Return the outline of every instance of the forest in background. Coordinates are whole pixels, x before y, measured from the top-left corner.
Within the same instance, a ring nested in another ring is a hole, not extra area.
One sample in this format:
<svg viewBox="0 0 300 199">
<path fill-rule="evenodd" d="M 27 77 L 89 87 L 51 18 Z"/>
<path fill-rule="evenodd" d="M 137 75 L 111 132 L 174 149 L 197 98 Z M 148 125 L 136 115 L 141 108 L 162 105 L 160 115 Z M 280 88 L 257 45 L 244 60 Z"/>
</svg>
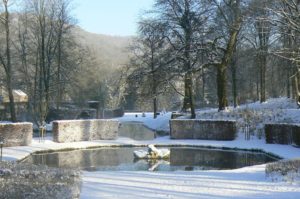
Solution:
<svg viewBox="0 0 300 199">
<path fill-rule="evenodd" d="M 169 105 L 181 103 L 176 109 L 186 112 L 190 112 L 192 118 L 195 118 L 195 109 L 210 106 L 217 106 L 220 112 L 230 105 L 235 107 L 242 103 L 253 101 L 265 102 L 267 98 L 283 96 L 296 99 L 299 104 L 299 34 L 300 22 L 299 18 L 300 1 L 295 0 L 168 0 L 156 0 L 152 9 L 145 12 L 139 23 L 139 35 L 135 43 L 132 47 L 134 54 L 131 60 L 131 66 L 130 78 L 139 85 L 136 89 L 138 93 L 147 98 L 151 97 L 154 114 L 160 102 L 159 96 L 165 96 L 166 91 L 174 92 L 168 100 Z"/>
<path fill-rule="evenodd" d="M 76 19 L 71 15 L 73 7 L 71 0 L 2 0 L 0 31 L 0 55 L 1 85 L 7 88 L 11 102 L 13 102 L 12 89 L 22 89 L 29 97 L 28 111 L 36 123 L 43 122 L 51 108 L 60 109 L 66 101 L 83 107 L 88 100 L 99 100 L 101 109 L 111 109 L 122 107 L 127 110 L 151 111 L 156 112 L 163 109 L 189 111 L 194 118 L 196 108 L 211 107 L 218 107 L 220 111 L 231 105 L 236 106 L 242 103 L 259 100 L 263 103 L 267 98 L 285 96 L 299 100 L 299 63 L 300 1 L 294 0 L 156 0 L 153 7 L 144 13 L 139 22 L 139 34 L 134 37 L 115 37 L 88 33 L 76 25 Z M 14 102 L 10 104 L 11 121 L 17 121 L 14 112 Z"/>
</svg>

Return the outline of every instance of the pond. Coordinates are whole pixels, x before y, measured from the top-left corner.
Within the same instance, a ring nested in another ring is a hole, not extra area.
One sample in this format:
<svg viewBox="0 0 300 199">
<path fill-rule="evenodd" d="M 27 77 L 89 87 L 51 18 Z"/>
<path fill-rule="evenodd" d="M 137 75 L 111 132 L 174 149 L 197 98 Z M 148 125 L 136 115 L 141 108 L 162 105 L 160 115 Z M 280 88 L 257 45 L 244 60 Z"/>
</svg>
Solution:
<svg viewBox="0 0 300 199">
<path fill-rule="evenodd" d="M 136 150 L 145 149 L 147 148 L 125 147 L 121 147 L 119 148 L 103 148 L 84 150 L 78 150 L 63 152 L 36 154 L 30 156 L 22 161 L 27 163 L 47 165 L 51 167 L 70 168 L 77 168 L 88 171 L 145 171 L 149 170 L 154 171 L 198 170 L 211 170 L 234 169 L 276 161 L 277 159 L 266 154 L 262 153 L 255 153 L 243 151 L 210 149 L 195 147 L 174 147 L 170 148 L 170 158 L 166 160 L 139 160 L 135 159 L 133 153 Z"/>
</svg>

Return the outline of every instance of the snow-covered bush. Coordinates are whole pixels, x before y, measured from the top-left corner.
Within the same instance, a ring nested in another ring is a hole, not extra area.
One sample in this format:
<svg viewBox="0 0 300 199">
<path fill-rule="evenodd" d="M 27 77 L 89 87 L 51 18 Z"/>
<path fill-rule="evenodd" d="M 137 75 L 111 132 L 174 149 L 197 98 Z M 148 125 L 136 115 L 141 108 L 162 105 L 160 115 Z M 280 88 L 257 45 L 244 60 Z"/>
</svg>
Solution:
<svg viewBox="0 0 300 199">
<path fill-rule="evenodd" d="M 267 165 L 265 170 L 267 177 L 274 181 L 279 181 L 281 180 L 289 182 L 295 182 L 299 183 L 300 181 L 300 159 L 296 159 L 294 160 L 288 160 L 280 161 L 268 164 Z"/>
<path fill-rule="evenodd" d="M 27 164 L 20 163 L 20 164 L 8 162 L 0 162 L 0 198 L 18 198 L 35 199 L 40 198 L 44 199 L 61 198 L 68 199 L 79 198 L 80 194 L 80 189 L 81 185 L 80 178 L 80 172 L 76 170 L 67 170 L 55 168 L 49 168 L 46 166 L 38 166 Z"/>
</svg>

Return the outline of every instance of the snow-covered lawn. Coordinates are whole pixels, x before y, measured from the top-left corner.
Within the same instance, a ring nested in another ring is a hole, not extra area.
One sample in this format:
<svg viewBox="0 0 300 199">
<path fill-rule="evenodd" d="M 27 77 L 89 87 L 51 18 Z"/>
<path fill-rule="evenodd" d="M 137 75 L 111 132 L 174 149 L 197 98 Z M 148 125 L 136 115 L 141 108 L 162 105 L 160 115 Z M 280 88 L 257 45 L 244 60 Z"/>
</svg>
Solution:
<svg viewBox="0 0 300 199">
<path fill-rule="evenodd" d="M 153 113 L 145 112 L 147 113 L 125 113 L 125 115 L 124 116 L 120 118 L 115 118 L 117 119 L 121 122 L 133 121 L 137 122 L 141 122 L 145 124 L 148 127 L 154 130 L 161 131 L 169 131 L 169 121 L 171 118 L 171 112 L 164 113 L 160 113 L 160 116 L 159 114 L 155 120 L 153 117 Z"/>
<path fill-rule="evenodd" d="M 233 198 L 241 199 L 252 198 L 296 198 L 300 198 L 300 187 L 299 182 L 294 182 L 272 181 L 273 178 L 267 178 L 265 172 L 266 165 L 257 165 L 255 166 L 232 170 L 189 171 L 162 172 L 120 171 L 111 171 L 83 172 L 83 179 L 81 198 L 85 199 L 102 198 L 145 198 L 206 198 L 210 199 Z M 114 140 L 67 143 L 54 143 L 51 138 L 47 138 L 45 142 L 40 143 L 38 139 L 34 139 L 31 146 L 23 147 L 16 147 L 4 148 L 3 154 L 5 160 L 16 160 L 21 159 L 36 151 L 56 150 L 65 149 L 76 149 L 92 147 L 129 145 L 138 146 L 153 144 L 166 146 L 171 145 L 200 146 L 206 146 L 223 147 L 247 149 L 260 149 L 266 152 L 275 154 L 285 159 L 289 159 L 300 158 L 300 149 L 289 145 L 265 144 L 264 139 L 257 139 L 254 135 L 249 141 L 243 140 L 243 135 L 240 131 L 238 138 L 233 141 L 182 140 L 172 140 L 167 136 L 148 141 L 137 141 L 122 137 Z M 228 112 L 220 113 L 213 109 L 203 111 L 199 110 L 197 113 L 197 118 L 218 119 L 222 118 L 229 119 L 238 119 L 240 123 L 245 122 L 245 116 L 240 114 L 251 111 L 253 123 L 256 124 L 254 131 L 256 132 L 264 122 L 300 122 L 300 111 L 292 101 L 284 98 L 279 99 L 274 99 L 262 104 L 257 103 L 246 105 L 234 110 L 231 107 Z M 146 117 L 142 117 L 142 113 L 130 113 L 119 119 L 119 121 L 137 121 L 142 122 L 150 128 L 158 130 L 167 130 L 171 113 L 164 113 L 154 120 L 151 113 L 146 113 Z"/>
<path fill-rule="evenodd" d="M 100 198 L 130 198 L 143 199 L 158 198 L 196 198 L 219 199 L 223 198 L 250 199 L 256 198 L 267 199 L 296 199 L 300 197 L 300 186 L 281 182 L 272 182 L 265 177 L 264 165 L 226 171 L 219 171 L 169 172 L 84 172 L 82 193 L 81 198 L 87 199 Z"/>
</svg>

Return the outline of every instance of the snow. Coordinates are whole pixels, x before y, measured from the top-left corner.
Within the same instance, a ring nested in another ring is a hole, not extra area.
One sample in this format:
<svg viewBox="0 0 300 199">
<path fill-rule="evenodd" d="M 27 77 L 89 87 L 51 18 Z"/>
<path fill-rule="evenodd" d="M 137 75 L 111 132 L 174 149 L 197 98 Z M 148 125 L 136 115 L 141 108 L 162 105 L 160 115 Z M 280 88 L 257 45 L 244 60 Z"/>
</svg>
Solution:
<svg viewBox="0 0 300 199">
<path fill-rule="evenodd" d="M 170 150 L 168 149 L 160 149 L 156 148 L 153 144 L 149 144 L 151 145 L 148 145 L 148 149 L 146 150 L 138 150 L 134 151 L 134 156 L 139 159 L 168 159 L 170 156 Z"/>
<path fill-rule="evenodd" d="M 123 117 L 117 118 L 120 122 L 129 122 L 127 121 L 136 122 L 140 122 L 147 126 L 149 128 L 153 130 L 162 131 L 169 131 L 169 121 L 171 118 L 171 114 L 173 113 L 169 112 L 165 113 L 166 112 L 161 112 L 160 115 L 159 114 L 155 120 L 153 117 L 153 113 L 151 113 L 147 112 L 147 113 L 125 113 L 125 115 Z M 144 114 L 145 117 L 143 117 L 143 114 Z"/>
<path fill-rule="evenodd" d="M 266 199 L 287 198 L 299 198 L 300 194 L 300 186 L 292 184 L 273 182 L 266 180 L 264 170 L 264 166 L 250 167 L 228 171 L 202 171 L 186 172 L 182 171 L 174 172 L 95 172 L 84 172 L 83 187 L 81 197 L 82 199 L 105 198 L 175 198 L 202 198 L 213 199 L 230 198 L 245 199 L 262 198 Z"/>
<path fill-rule="evenodd" d="M 83 179 L 81 199 L 108 198 L 175 198 L 205 198 L 210 199 L 235 198 L 239 199 L 262 198 L 266 199 L 287 198 L 300 198 L 300 189 L 299 182 L 290 183 L 281 181 L 272 181 L 272 179 L 266 177 L 265 170 L 266 165 L 257 165 L 255 166 L 232 170 L 187 171 L 163 172 L 123 171 L 111 171 L 83 172 Z M 156 138 L 155 140 L 139 141 L 121 137 L 116 140 L 106 140 L 85 142 L 65 143 L 56 143 L 48 136 L 44 142 L 39 142 L 38 138 L 35 138 L 30 146 L 22 147 L 14 147 L 4 148 L 2 157 L 6 160 L 18 160 L 23 158 L 36 151 L 43 151 L 69 149 L 82 149 L 91 147 L 132 145 L 133 146 L 144 146 L 152 144 L 163 147 L 180 145 L 189 146 L 206 146 L 235 148 L 246 149 L 258 149 L 273 154 L 277 155 L 285 159 L 294 159 L 300 157 L 300 149 L 289 145 L 267 144 L 263 139 L 259 139 L 253 135 L 251 140 L 244 140 L 243 136 L 240 131 L 239 137 L 236 140 L 228 141 L 188 140 L 171 140 L 169 136 Z M 203 110 L 197 110 L 197 118 L 202 119 L 235 119 L 242 124 L 245 122 L 245 116 L 240 114 L 250 110 L 256 134 L 258 130 L 266 122 L 275 122 L 300 123 L 300 113 L 295 102 L 284 98 L 279 99 L 272 99 L 265 103 L 254 103 L 241 106 L 237 109 L 229 108 L 227 112 L 219 112 L 215 109 Z M 142 113 L 126 113 L 124 117 L 117 119 L 120 121 L 135 121 L 143 123 L 152 129 L 159 130 L 168 130 L 169 120 L 172 113 L 165 113 L 160 115 L 157 119 L 153 119 L 153 114 L 149 113 L 145 113 L 146 117 L 142 117 Z"/>
<path fill-rule="evenodd" d="M 292 184 L 284 182 L 273 182 L 265 176 L 265 164 L 256 166 L 233 170 L 207 171 L 190 171 L 160 172 L 105 171 L 91 172 L 83 172 L 83 183 L 81 197 L 82 199 L 105 198 L 179 198 L 271 198 L 296 198 L 300 197 L 300 188 L 299 184 Z M 120 138 L 116 140 L 95 141 L 91 142 L 61 143 L 55 143 L 48 137 L 44 142 L 40 142 L 35 138 L 31 146 L 23 147 L 14 147 L 4 148 L 4 159 L 11 160 L 21 159 L 35 151 L 47 150 L 74 149 L 101 146 L 117 146 L 128 145 L 143 146 L 153 144 L 164 146 L 180 145 L 191 146 L 208 146 L 238 148 L 249 149 L 261 149 L 267 152 L 276 154 L 286 159 L 291 159 L 300 157 L 300 149 L 292 146 L 272 144 L 266 144 L 262 141 L 258 140 L 243 141 L 245 140 L 225 141 L 187 140 L 171 140 L 168 136 L 149 141 L 137 141 L 126 138 Z"/>
<path fill-rule="evenodd" d="M 113 171 L 83 172 L 83 183 L 81 197 L 82 199 L 105 198 L 203 198 L 298 198 L 300 195 L 300 186 L 283 182 L 273 182 L 265 177 L 265 165 L 257 165 L 259 166 L 248 167 L 240 169 L 223 171 L 192 171 L 186 172 L 182 171 L 168 172 L 149 172 Z M 288 145 L 266 144 L 260 140 L 254 140 L 246 141 L 242 140 L 228 141 L 184 140 L 171 140 L 167 136 L 148 141 L 137 141 L 126 138 L 120 138 L 116 140 L 95 141 L 91 142 L 61 143 L 55 143 L 49 137 L 43 142 L 39 142 L 38 139 L 34 139 L 31 146 L 23 147 L 15 147 L 3 148 L 4 159 L 9 160 L 15 160 L 23 158 L 35 151 L 47 150 L 74 149 L 101 146 L 115 146 L 128 145 L 143 146 L 153 144 L 164 146 L 178 145 L 195 146 L 208 146 L 238 148 L 251 149 L 261 149 L 267 152 L 276 154 L 284 158 L 289 159 L 300 157 L 300 149 Z"/>
</svg>

